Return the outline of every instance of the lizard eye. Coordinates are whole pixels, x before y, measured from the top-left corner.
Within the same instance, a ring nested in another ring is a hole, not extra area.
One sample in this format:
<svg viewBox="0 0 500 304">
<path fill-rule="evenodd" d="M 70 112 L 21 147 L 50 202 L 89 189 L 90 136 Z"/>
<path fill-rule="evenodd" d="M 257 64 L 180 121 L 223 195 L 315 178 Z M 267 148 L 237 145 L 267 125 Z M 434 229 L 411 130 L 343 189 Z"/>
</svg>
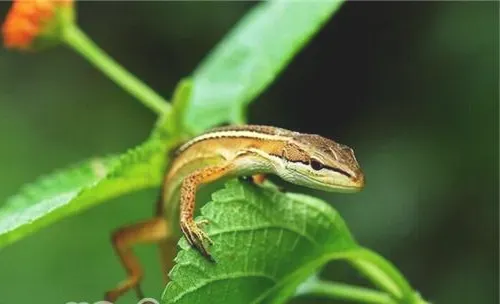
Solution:
<svg viewBox="0 0 500 304">
<path fill-rule="evenodd" d="M 322 163 L 315 159 L 311 159 L 311 163 L 310 163 L 312 168 L 315 170 L 320 170 L 325 167 L 324 166 Z"/>
</svg>

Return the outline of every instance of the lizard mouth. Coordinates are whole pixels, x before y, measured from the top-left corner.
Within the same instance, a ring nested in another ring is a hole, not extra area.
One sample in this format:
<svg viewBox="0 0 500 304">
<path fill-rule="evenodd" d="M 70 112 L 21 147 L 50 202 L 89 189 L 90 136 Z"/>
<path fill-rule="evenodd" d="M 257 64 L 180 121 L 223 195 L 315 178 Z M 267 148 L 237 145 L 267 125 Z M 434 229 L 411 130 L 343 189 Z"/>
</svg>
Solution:
<svg viewBox="0 0 500 304">
<path fill-rule="evenodd" d="M 363 186 L 357 185 L 346 185 L 342 186 L 337 186 L 335 190 L 333 191 L 340 192 L 344 192 L 349 193 L 358 192 L 362 190 L 363 188 Z"/>
</svg>

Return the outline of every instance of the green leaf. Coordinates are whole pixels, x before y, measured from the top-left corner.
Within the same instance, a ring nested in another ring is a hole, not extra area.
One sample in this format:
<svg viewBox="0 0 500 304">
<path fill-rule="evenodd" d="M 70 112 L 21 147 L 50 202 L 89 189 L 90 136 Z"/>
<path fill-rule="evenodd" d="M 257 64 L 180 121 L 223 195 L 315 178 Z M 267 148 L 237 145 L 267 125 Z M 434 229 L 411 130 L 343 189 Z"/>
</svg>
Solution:
<svg viewBox="0 0 500 304">
<path fill-rule="evenodd" d="M 181 249 L 175 260 L 176 264 L 169 275 L 171 279 L 162 296 L 163 303 L 189 304 L 206 303 L 206 299 L 217 299 L 217 304 L 232 303 L 283 303 L 294 294 L 297 286 L 331 260 L 346 259 L 356 267 L 359 262 L 372 268 L 364 274 L 374 281 L 386 280 L 379 285 L 391 287 L 383 288 L 396 299 L 411 298 L 415 295 L 396 270 L 380 257 L 359 246 L 354 240 L 340 215 L 326 203 L 316 198 L 298 194 L 284 194 L 277 191 L 239 183 L 234 180 L 226 184 L 225 188 L 213 194 L 212 201 L 202 208 L 202 216 L 209 221 L 206 231 L 215 243 L 210 249 L 217 263 L 209 262 L 187 244 L 184 238 L 179 242 Z"/>
<path fill-rule="evenodd" d="M 37 181 L 24 187 L 19 194 L 12 196 L 0 209 L 0 248 L 24 237 L 60 219 L 82 211 L 102 201 L 130 192 L 159 185 L 162 179 L 162 169 L 166 160 L 166 151 L 172 146 L 172 142 L 168 142 L 152 139 L 120 156 L 114 156 L 103 158 L 95 158 L 69 168 L 41 178 Z"/>
<path fill-rule="evenodd" d="M 167 115 L 161 119 L 156 127 L 156 132 L 163 130 L 168 134 L 183 134 L 186 132 L 185 121 L 187 115 L 186 113 L 189 103 L 191 97 L 193 84 L 191 79 L 182 79 L 177 85 L 174 92 L 172 100 L 172 111 Z"/>
<path fill-rule="evenodd" d="M 245 110 L 247 105 L 269 86 L 292 58 L 312 37 L 331 15 L 339 8 L 343 1 L 339 0 L 321 1 L 293 1 L 273 0 L 257 4 L 232 30 L 215 48 L 196 70 L 194 74 L 193 96 L 190 102 L 186 124 L 194 133 L 225 122 L 240 123 L 244 122 Z"/>
</svg>

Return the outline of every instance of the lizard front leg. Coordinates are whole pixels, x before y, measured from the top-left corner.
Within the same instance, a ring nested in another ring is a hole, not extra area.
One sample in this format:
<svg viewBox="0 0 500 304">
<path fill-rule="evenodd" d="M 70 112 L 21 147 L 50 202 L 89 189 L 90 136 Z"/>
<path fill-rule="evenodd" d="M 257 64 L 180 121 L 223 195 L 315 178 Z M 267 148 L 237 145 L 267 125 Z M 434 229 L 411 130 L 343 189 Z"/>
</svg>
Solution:
<svg viewBox="0 0 500 304">
<path fill-rule="evenodd" d="M 227 164 L 225 165 L 208 167 L 197 170 L 185 178 L 182 183 L 180 190 L 180 223 L 181 229 L 189 244 L 198 250 L 203 255 L 210 260 L 213 261 L 211 256 L 206 247 L 206 243 L 212 244 L 213 243 L 205 232 L 199 226 L 207 221 L 203 221 L 199 223 L 194 222 L 193 215 L 194 215 L 196 196 L 196 191 L 200 185 L 214 181 L 225 175 L 230 170 L 231 165 Z"/>
</svg>

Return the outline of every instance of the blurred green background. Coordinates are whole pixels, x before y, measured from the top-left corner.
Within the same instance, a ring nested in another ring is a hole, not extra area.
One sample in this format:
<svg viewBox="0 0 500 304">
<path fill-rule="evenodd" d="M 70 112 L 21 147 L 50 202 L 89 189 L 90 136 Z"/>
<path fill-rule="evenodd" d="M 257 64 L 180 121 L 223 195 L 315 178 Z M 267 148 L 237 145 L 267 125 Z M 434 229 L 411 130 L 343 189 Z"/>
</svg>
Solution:
<svg viewBox="0 0 500 304">
<path fill-rule="evenodd" d="M 354 147 L 367 177 L 367 188 L 357 195 L 327 194 L 287 185 L 287 189 L 309 193 L 324 198 L 340 211 L 360 243 L 377 251 L 393 262 L 425 297 L 434 303 L 498 303 L 498 144 L 499 41 L 498 2 L 385 2 L 373 3 L 351 2 L 344 5 L 311 42 L 292 62 L 272 86 L 251 105 L 249 122 L 269 124 L 305 132 L 318 133 Z M 91 156 L 122 152 L 146 139 L 156 117 L 72 51 L 61 47 L 30 55 L 0 49 L 0 163 L 0 204 L 23 184 L 41 175 Z M 49 227 L 0 251 L 0 303 L 41 303 L 92 302 L 100 300 L 105 291 L 125 276 L 109 243 L 109 235 L 114 228 L 151 216 L 157 189 L 152 189 L 113 200 Z M 213 46 L 254 3 L 234 2 L 83 2 L 78 4 L 79 24 L 95 41 L 121 63 L 163 95 L 169 98 L 177 81 L 190 73 Z M 136 249 L 146 266 L 145 293 L 158 299 L 162 288 L 156 248 L 147 246 Z M 359 281 L 357 275 L 340 264 L 331 264 L 324 269 L 323 277 Z M 299 299 L 296 303 L 332 303 L 319 299 Z M 1 2 L 0 16 L 5 16 L 10 3 Z M 135 296 L 131 292 L 122 303 L 135 303 Z"/>
</svg>

